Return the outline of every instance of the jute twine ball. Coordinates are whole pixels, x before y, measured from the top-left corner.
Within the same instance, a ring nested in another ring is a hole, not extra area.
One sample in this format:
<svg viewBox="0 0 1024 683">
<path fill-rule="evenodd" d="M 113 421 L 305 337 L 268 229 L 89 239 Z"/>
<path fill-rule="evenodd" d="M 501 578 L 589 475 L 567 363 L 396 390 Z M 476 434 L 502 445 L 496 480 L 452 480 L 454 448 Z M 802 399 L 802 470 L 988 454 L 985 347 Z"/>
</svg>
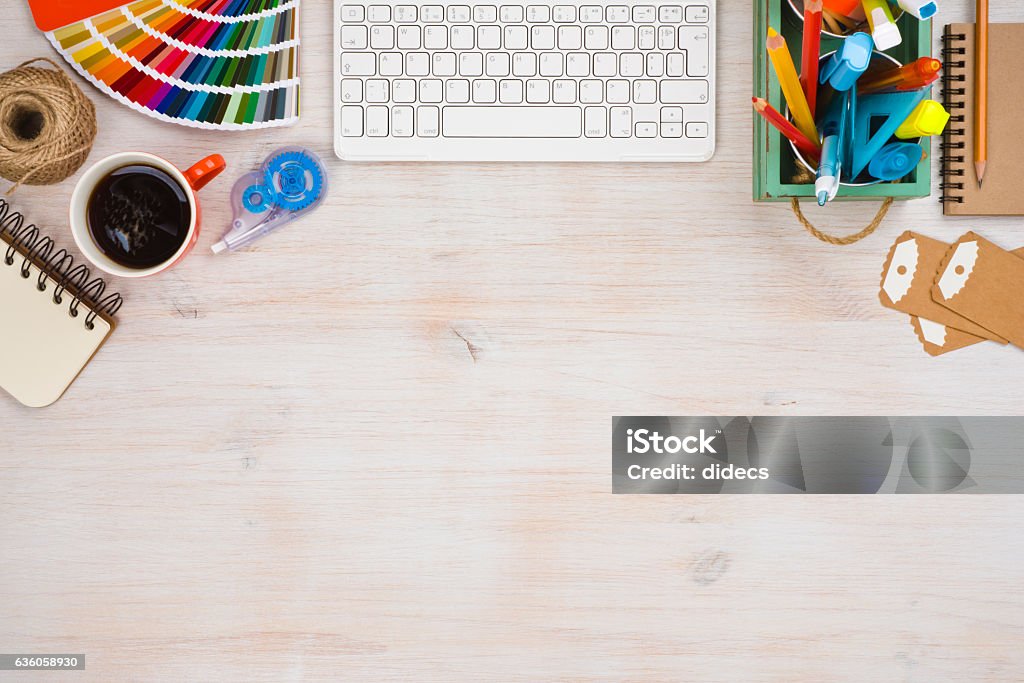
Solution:
<svg viewBox="0 0 1024 683">
<path fill-rule="evenodd" d="M 20 184 L 49 185 L 62 181 L 80 168 L 90 153 L 97 129 L 94 105 L 56 63 L 46 57 L 30 60 L 0 75 L 0 176 L 15 183 L 6 194 L 13 192 Z M 47 61 L 54 69 L 28 66 L 37 61 Z"/>
</svg>

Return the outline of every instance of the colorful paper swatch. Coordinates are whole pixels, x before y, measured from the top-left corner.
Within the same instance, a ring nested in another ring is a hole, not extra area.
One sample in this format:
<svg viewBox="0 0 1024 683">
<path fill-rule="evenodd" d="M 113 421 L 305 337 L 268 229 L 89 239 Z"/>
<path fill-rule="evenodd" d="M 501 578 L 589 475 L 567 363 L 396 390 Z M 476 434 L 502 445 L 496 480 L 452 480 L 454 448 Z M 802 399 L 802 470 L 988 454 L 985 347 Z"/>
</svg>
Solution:
<svg viewBox="0 0 1024 683">
<path fill-rule="evenodd" d="M 299 119 L 299 94 L 297 0 L 140 0 L 46 34 L 77 72 L 119 101 L 156 118 L 194 127 L 222 129 L 245 129 L 292 124 Z"/>
</svg>

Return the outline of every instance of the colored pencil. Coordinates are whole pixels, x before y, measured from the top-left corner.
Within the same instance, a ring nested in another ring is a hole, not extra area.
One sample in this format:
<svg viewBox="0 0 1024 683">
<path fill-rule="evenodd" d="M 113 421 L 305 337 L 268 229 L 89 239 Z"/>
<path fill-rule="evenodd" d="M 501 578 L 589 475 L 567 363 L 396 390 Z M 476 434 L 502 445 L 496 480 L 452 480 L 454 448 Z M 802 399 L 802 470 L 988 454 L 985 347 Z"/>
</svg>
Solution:
<svg viewBox="0 0 1024 683">
<path fill-rule="evenodd" d="M 766 46 L 794 121 L 796 125 L 804 135 L 810 139 L 814 140 L 819 138 L 818 131 L 800 83 L 792 57 L 784 38 L 773 29 L 769 27 Z"/>
<path fill-rule="evenodd" d="M 819 143 L 808 138 L 763 98 L 753 97 L 752 101 L 754 109 L 771 124 L 785 137 L 790 140 L 805 157 L 812 161 L 816 161 L 820 158 L 821 148 Z"/>
<path fill-rule="evenodd" d="M 982 186 L 987 166 L 987 152 L 988 138 L 987 134 L 988 98 L 988 59 L 989 9 L 988 0 L 977 0 L 977 5 L 975 54 L 975 92 L 974 145 L 975 167 L 979 188 Z"/>
<path fill-rule="evenodd" d="M 816 104 L 818 88 L 819 61 L 822 21 L 822 0 L 810 0 L 805 2 L 804 21 L 804 30 L 802 48 L 802 66 L 800 75 L 808 105 L 812 118 L 816 115 Z"/>
</svg>

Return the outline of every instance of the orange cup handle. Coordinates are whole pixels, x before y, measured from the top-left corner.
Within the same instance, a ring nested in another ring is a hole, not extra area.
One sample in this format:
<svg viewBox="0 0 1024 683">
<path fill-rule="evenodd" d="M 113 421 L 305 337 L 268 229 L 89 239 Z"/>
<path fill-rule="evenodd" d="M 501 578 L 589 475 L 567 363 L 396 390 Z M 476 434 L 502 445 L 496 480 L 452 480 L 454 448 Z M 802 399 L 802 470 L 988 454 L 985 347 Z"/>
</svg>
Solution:
<svg viewBox="0 0 1024 683">
<path fill-rule="evenodd" d="M 190 186 L 195 191 L 199 191 L 210 181 L 222 172 L 226 167 L 226 163 L 223 157 L 218 154 L 212 154 L 201 160 L 184 172 L 184 175 Z"/>
</svg>

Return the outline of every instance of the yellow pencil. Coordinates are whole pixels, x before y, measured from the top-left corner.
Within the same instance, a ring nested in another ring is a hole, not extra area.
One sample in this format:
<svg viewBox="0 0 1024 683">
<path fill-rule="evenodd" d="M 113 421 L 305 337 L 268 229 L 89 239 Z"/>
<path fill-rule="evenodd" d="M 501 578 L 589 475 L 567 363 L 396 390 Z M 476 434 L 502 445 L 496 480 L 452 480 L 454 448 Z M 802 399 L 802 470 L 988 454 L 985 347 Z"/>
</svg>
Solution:
<svg viewBox="0 0 1024 683">
<path fill-rule="evenodd" d="M 789 107 L 791 115 L 798 129 L 814 142 L 820 140 L 816 126 L 804 93 L 801 87 L 793 60 L 784 38 L 773 29 L 768 29 L 767 47 L 770 58 L 780 82 L 783 93 Z"/>
</svg>

